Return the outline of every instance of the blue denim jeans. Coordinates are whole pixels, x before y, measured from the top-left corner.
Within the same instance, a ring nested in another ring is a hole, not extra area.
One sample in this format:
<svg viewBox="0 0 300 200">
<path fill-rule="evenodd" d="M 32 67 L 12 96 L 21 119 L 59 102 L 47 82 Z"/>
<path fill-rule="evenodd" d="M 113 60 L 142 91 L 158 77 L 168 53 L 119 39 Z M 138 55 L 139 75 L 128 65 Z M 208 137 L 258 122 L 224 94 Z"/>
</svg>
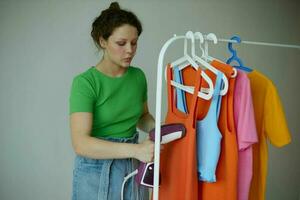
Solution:
<svg viewBox="0 0 300 200">
<path fill-rule="evenodd" d="M 139 162 L 135 159 L 130 158 L 126 159 L 92 159 L 84 157 L 77 155 L 75 159 L 73 175 L 73 185 L 72 200 L 121 200 L 121 188 L 124 177 L 135 170 L 138 166 Z M 148 189 L 135 183 L 134 177 L 131 177 L 126 183 L 124 189 L 124 200 L 141 200 L 148 199 Z M 137 143 L 138 139 L 138 134 L 136 134 L 130 138 L 104 138 L 107 140 L 115 142 L 132 143 Z"/>
</svg>

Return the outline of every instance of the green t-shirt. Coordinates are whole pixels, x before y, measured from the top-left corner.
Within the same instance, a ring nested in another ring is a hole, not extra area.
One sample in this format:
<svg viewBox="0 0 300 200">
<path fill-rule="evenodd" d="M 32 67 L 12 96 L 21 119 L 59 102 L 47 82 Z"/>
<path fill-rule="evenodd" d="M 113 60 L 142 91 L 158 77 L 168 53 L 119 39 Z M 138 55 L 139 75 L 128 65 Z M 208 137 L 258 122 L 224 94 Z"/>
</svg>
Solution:
<svg viewBox="0 0 300 200">
<path fill-rule="evenodd" d="M 76 112 L 89 112 L 93 113 L 93 122 L 91 136 L 96 137 L 115 137 L 122 138 L 131 137 L 136 131 L 136 125 L 143 112 L 143 105 L 147 98 L 147 87 L 146 78 L 142 70 L 138 68 L 130 66 L 124 74 L 120 77 L 110 77 L 102 73 L 94 67 L 92 67 L 75 77 L 72 84 L 69 102 L 70 108 L 70 114 Z"/>
</svg>

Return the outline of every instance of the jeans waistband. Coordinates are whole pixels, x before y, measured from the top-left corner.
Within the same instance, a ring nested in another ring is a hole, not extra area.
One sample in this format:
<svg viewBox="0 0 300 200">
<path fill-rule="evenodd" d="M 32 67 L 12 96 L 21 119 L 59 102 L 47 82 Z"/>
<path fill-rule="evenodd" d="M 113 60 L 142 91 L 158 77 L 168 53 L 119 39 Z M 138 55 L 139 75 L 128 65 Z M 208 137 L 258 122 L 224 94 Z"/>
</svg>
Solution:
<svg viewBox="0 0 300 200">
<path fill-rule="evenodd" d="M 97 138 L 101 139 L 114 142 L 130 143 L 137 143 L 138 141 L 138 132 L 136 132 L 132 137 L 126 138 L 121 138 L 109 137 L 101 138 L 103 137 L 99 137 Z"/>
</svg>

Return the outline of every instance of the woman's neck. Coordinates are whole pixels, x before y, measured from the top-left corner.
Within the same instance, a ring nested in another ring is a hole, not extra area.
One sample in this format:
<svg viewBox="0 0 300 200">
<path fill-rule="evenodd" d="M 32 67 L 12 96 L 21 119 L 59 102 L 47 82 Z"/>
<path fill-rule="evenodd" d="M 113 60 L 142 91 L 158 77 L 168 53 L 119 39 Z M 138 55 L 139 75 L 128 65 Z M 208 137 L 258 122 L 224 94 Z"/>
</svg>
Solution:
<svg viewBox="0 0 300 200">
<path fill-rule="evenodd" d="M 100 71 L 106 75 L 108 76 L 115 77 L 119 77 L 123 75 L 126 71 L 128 69 L 120 66 L 119 66 L 112 62 L 107 60 L 108 59 L 102 59 L 95 67 Z"/>
</svg>

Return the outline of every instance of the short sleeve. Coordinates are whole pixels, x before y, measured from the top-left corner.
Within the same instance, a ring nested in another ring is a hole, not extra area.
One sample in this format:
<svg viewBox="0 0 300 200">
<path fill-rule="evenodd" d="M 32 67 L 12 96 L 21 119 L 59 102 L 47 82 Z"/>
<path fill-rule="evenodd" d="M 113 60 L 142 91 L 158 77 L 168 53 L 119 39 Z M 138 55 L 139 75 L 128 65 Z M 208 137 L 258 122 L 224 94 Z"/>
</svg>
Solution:
<svg viewBox="0 0 300 200">
<path fill-rule="evenodd" d="M 78 76 L 73 79 L 69 101 L 69 112 L 70 114 L 76 112 L 93 112 L 93 109 L 95 101 L 95 93 L 91 84 L 87 79 L 81 76 Z"/>
<path fill-rule="evenodd" d="M 147 82 L 146 77 L 143 71 L 141 70 L 142 83 L 143 87 L 142 90 L 143 88 L 143 100 L 142 98 L 143 102 L 143 103 L 147 101 L 148 97 L 147 91 L 148 92 L 147 86 Z"/>
<path fill-rule="evenodd" d="M 280 98 L 274 85 L 271 83 L 268 88 L 265 101 L 264 116 L 264 131 L 266 135 L 273 145 L 279 147 L 283 146 L 291 142 L 291 138 L 290 134 L 285 117 L 284 111 L 281 103 Z"/>
<path fill-rule="evenodd" d="M 246 149 L 258 141 L 256 128 L 254 111 L 251 90 L 250 86 L 250 82 L 246 74 L 239 71 L 236 83 L 234 97 L 234 116 L 237 135 L 239 152 Z"/>
</svg>

